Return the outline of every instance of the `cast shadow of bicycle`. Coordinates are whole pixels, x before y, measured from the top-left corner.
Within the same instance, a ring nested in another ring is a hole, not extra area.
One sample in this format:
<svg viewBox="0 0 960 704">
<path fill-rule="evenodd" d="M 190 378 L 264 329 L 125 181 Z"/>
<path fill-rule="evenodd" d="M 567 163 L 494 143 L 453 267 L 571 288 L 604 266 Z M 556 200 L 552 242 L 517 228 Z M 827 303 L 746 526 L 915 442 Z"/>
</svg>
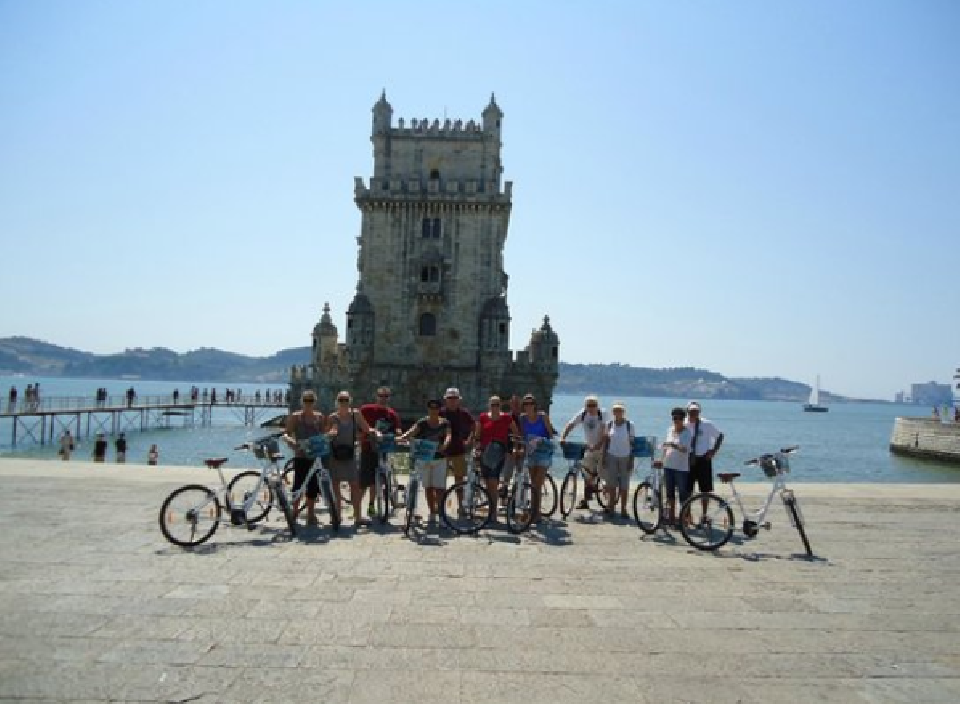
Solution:
<svg viewBox="0 0 960 704">
<path fill-rule="evenodd" d="M 511 533 L 503 523 L 499 523 L 495 526 L 484 530 L 478 537 L 485 538 L 489 544 L 520 544 L 524 542 L 562 547 L 572 545 L 570 533 L 565 522 L 544 518 L 541 522 L 530 527 L 528 531 L 518 534 Z"/>
<path fill-rule="evenodd" d="M 158 556 L 167 556 L 185 553 L 190 553 L 198 555 L 217 554 L 236 549 L 243 549 L 251 547 L 270 547 L 285 544 L 299 539 L 300 530 L 297 538 L 292 538 L 286 528 L 275 528 L 264 526 L 258 526 L 254 531 L 248 532 L 237 529 L 230 532 L 238 538 L 230 540 L 217 540 L 217 536 L 211 536 L 210 541 L 197 546 L 189 547 L 181 547 L 171 545 L 155 550 L 154 554 Z"/>
<path fill-rule="evenodd" d="M 805 553 L 795 553 L 783 554 L 742 550 L 753 541 L 741 535 L 733 535 L 725 546 L 713 551 L 707 550 L 698 550 L 686 544 L 680 534 L 661 529 L 652 535 L 641 535 L 641 540 L 663 545 L 686 547 L 689 554 L 721 559 L 739 559 L 746 562 L 755 562 L 780 560 L 791 562 L 799 562 L 829 566 L 834 565 L 828 558 L 817 555 L 809 556 Z"/>
</svg>

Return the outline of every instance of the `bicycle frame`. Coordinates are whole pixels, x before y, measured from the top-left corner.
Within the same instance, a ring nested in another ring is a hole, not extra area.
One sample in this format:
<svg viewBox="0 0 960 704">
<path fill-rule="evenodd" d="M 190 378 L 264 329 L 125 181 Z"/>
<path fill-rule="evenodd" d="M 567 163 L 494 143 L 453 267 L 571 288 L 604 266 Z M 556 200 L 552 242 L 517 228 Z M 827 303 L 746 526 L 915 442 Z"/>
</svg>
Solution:
<svg viewBox="0 0 960 704">
<path fill-rule="evenodd" d="M 738 492 L 732 479 L 728 482 L 733 497 L 739 509 L 739 513 L 743 520 L 751 520 L 757 525 L 762 525 L 777 493 L 788 491 L 783 474 L 778 473 L 774 480 L 773 484 L 761 508 L 755 512 L 748 512 L 745 508 L 740 492 Z"/>
</svg>

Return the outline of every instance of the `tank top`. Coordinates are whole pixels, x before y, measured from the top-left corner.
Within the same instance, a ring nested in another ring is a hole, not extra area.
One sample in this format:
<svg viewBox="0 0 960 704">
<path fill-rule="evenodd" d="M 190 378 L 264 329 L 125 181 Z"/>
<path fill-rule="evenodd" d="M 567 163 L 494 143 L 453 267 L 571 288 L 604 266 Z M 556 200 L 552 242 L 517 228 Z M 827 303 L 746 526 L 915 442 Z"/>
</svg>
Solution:
<svg viewBox="0 0 960 704">
<path fill-rule="evenodd" d="M 535 421 L 530 421 L 526 414 L 521 415 L 521 427 L 522 435 L 526 438 L 532 436 L 545 438 L 549 438 L 550 434 L 547 428 L 544 413 L 539 412 Z"/>
<path fill-rule="evenodd" d="M 332 445 L 349 446 L 354 446 L 356 435 L 356 427 L 355 410 L 351 408 L 349 417 L 345 419 L 335 413 L 330 416 L 331 422 L 337 423 L 338 429 L 337 435 L 332 440 Z"/>
<path fill-rule="evenodd" d="M 315 414 L 311 417 L 306 417 L 302 412 L 296 414 L 296 422 L 294 430 L 294 438 L 299 441 L 312 437 L 321 433 L 321 415 Z M 306 456 L 304 452 L 298 448 L 296 452 L 297 456 L 302 457 Z"/>
</svg>

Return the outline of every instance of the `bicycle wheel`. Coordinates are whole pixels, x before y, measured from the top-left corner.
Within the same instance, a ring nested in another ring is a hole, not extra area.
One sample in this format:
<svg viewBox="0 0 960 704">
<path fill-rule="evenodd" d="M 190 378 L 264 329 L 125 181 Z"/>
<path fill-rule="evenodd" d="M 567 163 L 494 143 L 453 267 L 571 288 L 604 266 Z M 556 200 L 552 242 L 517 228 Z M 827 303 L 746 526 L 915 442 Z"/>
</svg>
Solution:
<svg viewBox="0 0 960 704">
<path fill-rule="evenodd" d="M 529 529 L 533 518 L 531 499 L 533 488 L 530 483 L 524 483 L 519 489 L 511 493 L 506 508 L 506 519 L 508 530 L 514 534 L 518 534 Z"/>
<path fill-rule="evenodd" d="M 411 526 L 413 525 L 419 490 L 419 482 L 415 479 L 409 480 L 409 486 L 406 499 L 406 508 L 404 526 L 404 534 L 408 536 Z"/>
<path fill-rule="evenodd" d="M 608 507 L 606 491 L 606 482 L 598 475 L 596 482 L 596 488 L 595 495 L 598 503 L 602 509 L 606 510 Z"/>
<path fill-rule="evenodd" d="M 334 531 L 338 531 L 341 524 L 340 510 L 334 493 L 332 485 L 328 479 L 324 479 L 320 481 L 321 487 L 321 491 L 324 501 L 328 508 L 331 526 Z"/>
<path fill-rule="evenodd" d="M 812 550 L 804 528 L 803 521 L 797 506 L 796 499 L 785 499 L 784 502 L 793 524 L 800 536 L 806 552 L 807 557 L 813 557 Z"/>
<path fill-rule="evenodd" d="M 294 459 L 292 458 L 285 463 L 285 464 L 281 474 L 283 487 L 289 496 L 292 492 L 295 480 Z"/>
<path fill-rule="evenodd" d="M 212 536 L 218 527 L 221 515 L 221 505 L 215 493 L 204 485 L 186 485 L 175 490 L 164 500 L 159 513 L 159 523 L 162 534 L 172 544 L 183 547 L 190 547 L 202 544 Z"/>
<path fill-rule="evenodd" d="M 440 508 L 441 520 L 449 529 L 458 534 L 473 534 L 484 528 L 492 518 L 490 511 L 491 501 L 487 489 L 478 482 L 471 485 L 467 480 L 453 485 L 446 490 L 442 498 Z M 464 504 L 461 513 L 457 490 L 462 490 L 464 494 Z"/>
<path fill-rule="evenodd" d="M 277 479 L 277 485 L 273 487 L 278 503 L 283 514 L 287 525 L 292 538 L 297 535 L 296 519 L 286 493 Z"/>
<path fill-rule="evenodd" d="M 633 514 L 639 528 L 647 534 L 654 534 L 658 529 L 662 521 L 661 498 L 660 493 L 653 488 L 649 482 L 642 482 L 635 490 L 633 498 Z"/>
<path fill-rule="evenodd" d="M 561 487 L 560 498 L 560 504 L 561 516 L 565 519 L 569 517 L 576 505 L 577 499 L 577 486 L 578 482 L 576 473 L 571 472 L 566 475 Z"/>
<path fill-rule="evenodd" d="M 548 472 L 545 477 L 541 494 L 541 515 L 548 517 L 552 517 L 558 508 L 558 492 L 555 480 Z"/>
<path fill-rule="evenodd" d="M 375 516 L 379 523 L 383 524 L 387 522 L 391 510 L 388 483 L 384 474 L 378 470 L 375 483 L 373 489 L 375 493 Z"/>
<path fill-rule="evenodd" d="M 680 530 L 685 540 L 693 547 L 699 550 L 714 550 L 724 545 L 731 538 L 734 528 L 734 517 L 732 509 L 724 500 L 712 493 L 701 493 L 691 496 L 683 505 L 680 512 Z"/>
<path fill-rule="evenodd" d="M 256 496 L 246 511 L 246 519 L 248 524 L 254 524 L 266 518 L 273 503 L 273 492 L 267 482 L 262 480 L 261 472 L 251 471 L 246 471 L 235 476 L 228 484 L 228 492 L 231 508 L 244 508 L 248 499 L 251 495 L 256 494 Z"/>
</svg>

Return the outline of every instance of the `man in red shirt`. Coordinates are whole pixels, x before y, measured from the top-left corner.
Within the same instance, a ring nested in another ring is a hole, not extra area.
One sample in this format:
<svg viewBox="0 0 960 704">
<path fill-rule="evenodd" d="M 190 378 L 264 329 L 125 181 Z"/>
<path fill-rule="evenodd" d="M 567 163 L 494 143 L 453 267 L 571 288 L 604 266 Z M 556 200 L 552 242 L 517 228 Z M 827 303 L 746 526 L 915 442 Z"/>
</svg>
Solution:
<svg viewBox="0 0 960 704">
<path fill-rule="evenodd" d="M 389 406 L 391 391 L 388 387 L 379 387 L 376 393 L 378 399 L 374 402 L 362 405 L 359 410 L 370 427 L 381 433 L 392 433 L 399 435 L 401 428 L 400 418 L 396 411 Z M 369 435 L 364 434 L 361 441 L 360 466 L 360 485 L 361 497 L 357 505 L 362 505 L 363 494 L 369 489 L 368 516 L 372 516 L 375 512 L 374 504 L 375 500 L 374 492 L 376 473 L 379 462 L 379 455 L 372 443 Z"/>
</svg>

